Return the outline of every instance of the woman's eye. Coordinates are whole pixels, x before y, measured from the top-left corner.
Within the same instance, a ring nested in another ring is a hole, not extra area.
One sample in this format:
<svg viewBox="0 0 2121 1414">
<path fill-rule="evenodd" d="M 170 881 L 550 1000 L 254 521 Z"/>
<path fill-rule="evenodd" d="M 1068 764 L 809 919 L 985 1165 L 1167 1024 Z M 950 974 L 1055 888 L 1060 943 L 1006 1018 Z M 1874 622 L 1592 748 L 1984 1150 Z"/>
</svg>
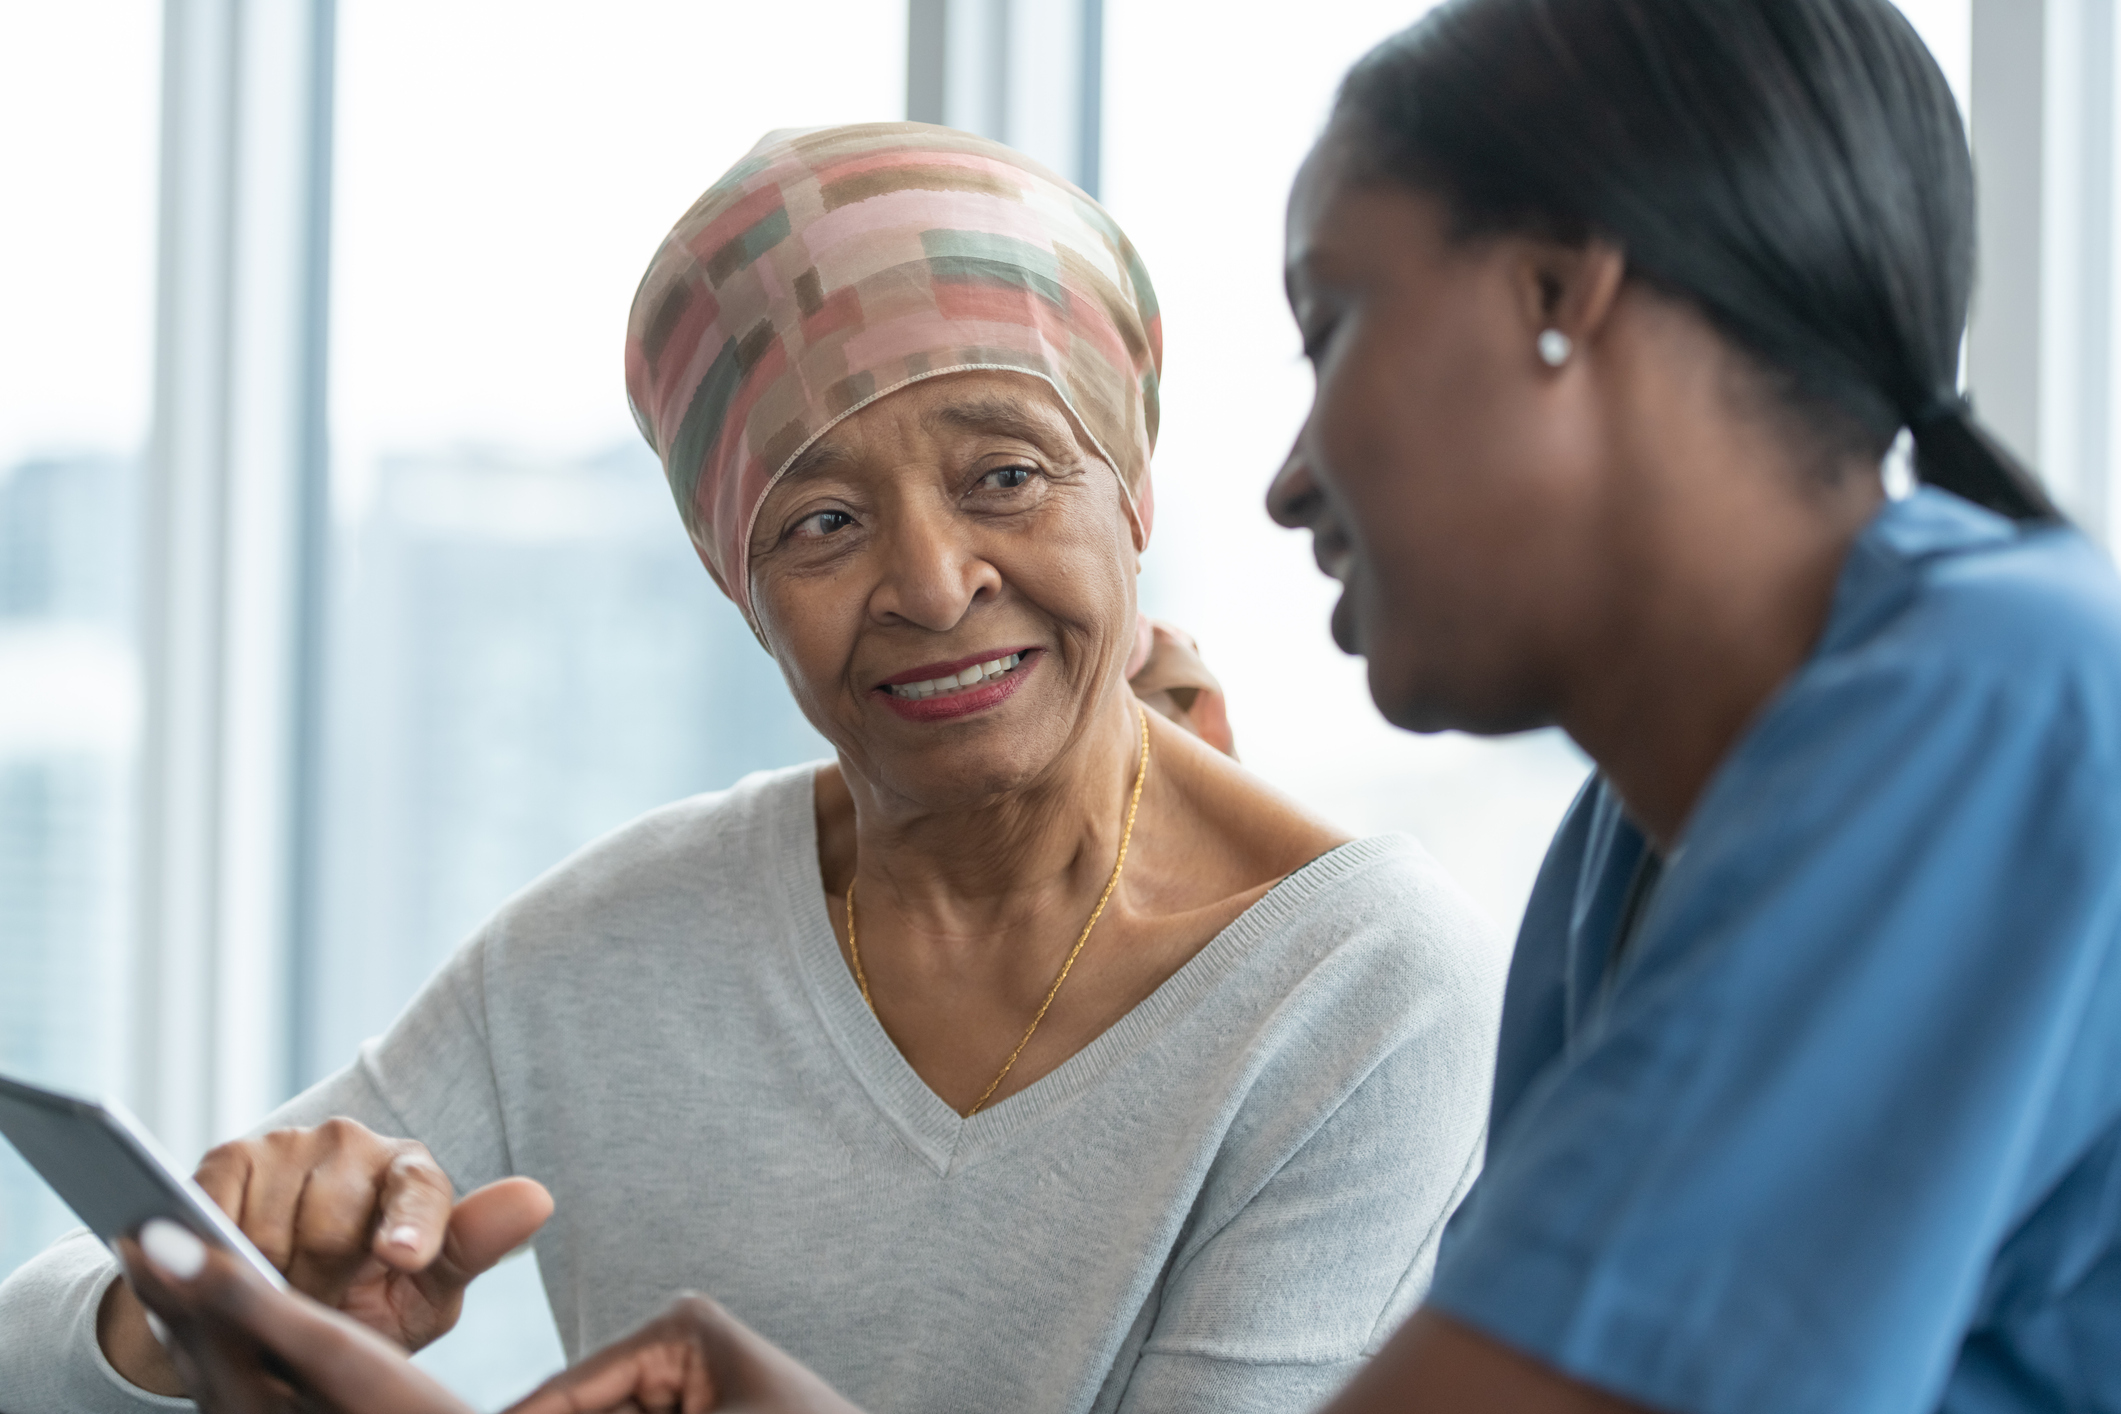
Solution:
<svg viewBox="0 0 2121 1414">
<path fill-rule="evenodd" d="M 792 536 L 807 538 L 818 538 L 830 535 L 854 523 L 851 515 L 839 510 L 829 510 L 815 513 L 797 522 L 790 532 Z"/>
<path fill-rule="evenodd" d="M 981 481 L 994 489 L 1009 490 L 1017 489 L 1028 483 L 1034 474 L 1032 468 L 1021 466 L 1009 466 L 996 469 L 985 474 Z"/>
</svg>

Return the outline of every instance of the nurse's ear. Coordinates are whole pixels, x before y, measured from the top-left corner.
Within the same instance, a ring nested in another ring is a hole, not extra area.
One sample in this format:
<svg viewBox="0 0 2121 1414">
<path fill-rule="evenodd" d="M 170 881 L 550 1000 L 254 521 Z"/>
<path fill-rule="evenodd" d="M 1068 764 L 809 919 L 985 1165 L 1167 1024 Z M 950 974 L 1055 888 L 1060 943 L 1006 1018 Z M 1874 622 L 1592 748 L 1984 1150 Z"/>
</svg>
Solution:
<svg viewBox="0 0 2121 1414">
<path fill-rule="evenodd" d="M 1503 238 L 1517 245 L 1511 279 L 1516 295 L 1515 306 L 1525 349 L 1552 370 L 1559 370 L 1594 342 L 1609 320 L 1626 277 L 1626 259 L 1618 247 L 1595 238 L 1576 245 L 1525 237 Z"/>
</svg>

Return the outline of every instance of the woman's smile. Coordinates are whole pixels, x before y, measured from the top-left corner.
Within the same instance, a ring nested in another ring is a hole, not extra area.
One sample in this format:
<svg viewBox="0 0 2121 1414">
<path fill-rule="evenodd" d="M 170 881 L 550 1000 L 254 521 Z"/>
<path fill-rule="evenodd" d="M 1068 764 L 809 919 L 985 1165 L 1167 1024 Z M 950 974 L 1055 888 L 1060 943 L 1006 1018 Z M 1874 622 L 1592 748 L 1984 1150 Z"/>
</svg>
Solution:
<svg viewBox="0 0 2121 1414">
<path fill-rule="evenodd" d="M 953 719 L 999 705 L 1015 693 L 1029 675 L 1042 651 L 1028 647 L 926 665 L 902 673 L 877 686 L 874 693 L 896 712 L 907 720 L 927 722 Z"/>
</svg>

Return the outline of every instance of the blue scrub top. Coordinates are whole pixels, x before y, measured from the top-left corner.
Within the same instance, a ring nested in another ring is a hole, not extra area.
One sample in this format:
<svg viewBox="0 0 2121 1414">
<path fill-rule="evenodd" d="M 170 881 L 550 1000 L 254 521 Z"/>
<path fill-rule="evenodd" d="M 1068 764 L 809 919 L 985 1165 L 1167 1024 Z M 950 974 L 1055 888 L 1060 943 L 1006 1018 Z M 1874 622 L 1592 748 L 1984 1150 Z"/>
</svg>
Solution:
<svg viewBox="0 0 2121 1414">
<path fill-rule="evenodd" d="M 1508 982 L 1487 1169 L 1449 1231 L 1430 1300 L 1465 1323 L 1590 1383 L 1672 1412 L 2121 1410 L 2121 588 L 2107 559 L 2069 529 L 2022 529 L 1936 490 L 1885 505 L 1850 553 L 1820 645 L 1749 729 L 1706 788 L 1623 951 L 1612 945 L 1645 842 L 1605 783 L 1594 778 L 1566 817 L 1534 888 Z"/>
</svg>

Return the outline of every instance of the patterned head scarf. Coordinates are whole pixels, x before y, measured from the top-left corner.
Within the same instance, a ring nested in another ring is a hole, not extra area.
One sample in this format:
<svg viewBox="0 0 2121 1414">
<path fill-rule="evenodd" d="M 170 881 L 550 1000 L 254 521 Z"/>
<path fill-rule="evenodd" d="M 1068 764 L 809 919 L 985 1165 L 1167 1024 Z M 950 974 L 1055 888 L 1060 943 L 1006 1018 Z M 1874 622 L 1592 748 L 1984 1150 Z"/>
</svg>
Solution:
<svg viewBox="0 0 2121 1414">
<path fill-rule="evenodd" d="M 1134 249 L 1107 213 L 1084 193 L 1017 152 L 975 135 L 924 124 L 890 123 L 771 133 L 699 199 L 664 240 L 640 284 L 629 319 L 625 378 L 636 423 L 660 456 L 681 515 L 704 564 L 753 625 L 747 555 L 754 520 L 770 488 L 802 452 L 848 415 L 917 380 L 960 370 L 1011 370 L 1046 381 L 1120 480 L 1138 544 L 1146 545 L 1153 517 L 1149 465 L 1157 428 L 1162 325 L 1149 279 Z"/>
</svg>

